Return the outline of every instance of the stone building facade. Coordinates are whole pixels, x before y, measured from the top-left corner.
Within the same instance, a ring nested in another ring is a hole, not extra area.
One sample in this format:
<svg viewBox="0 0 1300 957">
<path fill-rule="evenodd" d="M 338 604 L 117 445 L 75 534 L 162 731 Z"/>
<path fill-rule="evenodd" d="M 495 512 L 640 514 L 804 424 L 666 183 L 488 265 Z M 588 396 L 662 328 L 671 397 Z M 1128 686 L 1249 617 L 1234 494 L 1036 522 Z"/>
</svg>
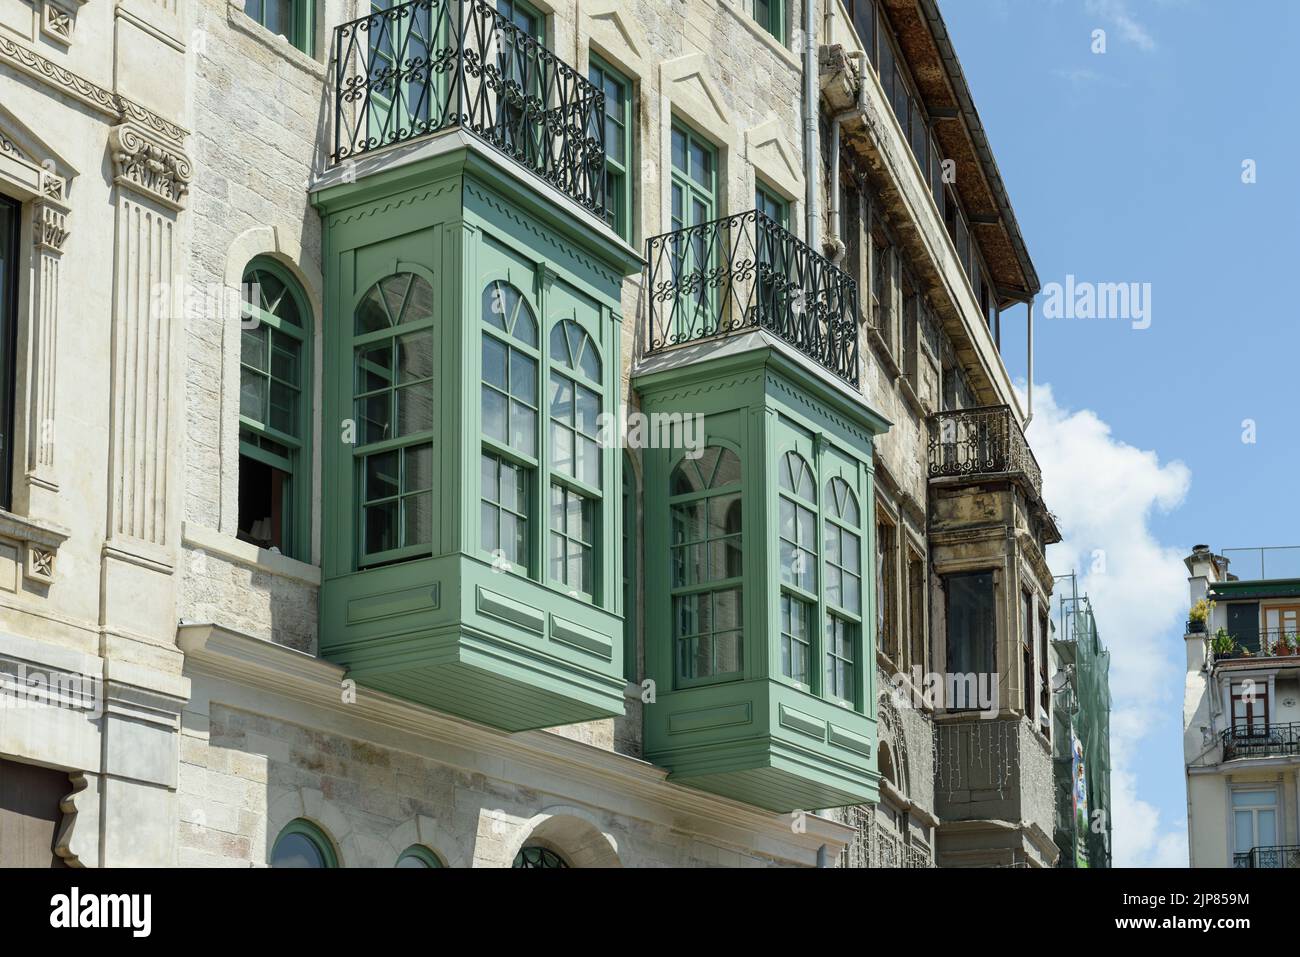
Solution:
<svg viewBox="0 0 1300 957">
<path fill-rule="evenodd" d="M 406 7 L 345 1 L 0 0 L 0 283 L 4 284 L 6 482 L 0 517 L 0 665 L 13 706 L 0 708 L 0 809 L 29 821 L 20 862 L 82 866 L 264 866 L 276 860 L 357 866 L 807 866 L 862 862 L 1045 863 L 1050 857 L 1051 761 L 1034 715 L 1041 697 L 1022 630 L 1051 590 L 1041 548 L 1054 535 L 990 317 L 1038 288 L 963 80 L 922 67 L 942 27 L 930 0 L 803 6 L 797 3 L 421 0 Z M 988 629 L 1000 683 L 993 722 L 913 700 L 911 670 L 947 672 L 944 574 L 977 570 L 996 576 Z M 677 449 L 600 447 L 584 468 L 580 403 L 541 406 L 538 379 L 613 412 L 703 416 L 705 476 Z M 879 53 L 884 41 L 903 70 L 942 85 L 913 94 L 940 156 L 957 157 L 949 228 L 901 131 Z M 707 526 L 690 582 L 669 569 L 683 542 L 664 531 L 696 502 L 735 505 Z M 714 267 L 690 249 L 742 239 L 766 279 L 757 284 L 731 261 L 719 299 L 691 284 Z M 946 414 L 1004 405 L 997 430 L 939 432 Z M 994 780 L 971 761 L 982 733 L 1010 771 Z M 782 537 L 786 513 L 816 523 L 815 539 Z M 454 53 L 441 72 L 424 65 L 439 42 Z M 503 497 L 506 478 L 532 483 L 514 506 Z M 499 384 L 486 370 L 499 349 L 510 371 Z M 472 52 L 491 61 L 493 87 L 474 70 Z M 816 561 L 809 578 L 782 543 Z M 808 90 L 820 122 L 804 136 Z M 833 563 L 821 532 L 840 534 Z M 655 249 L 676 257 L 656 274 Z"/>
</svg>

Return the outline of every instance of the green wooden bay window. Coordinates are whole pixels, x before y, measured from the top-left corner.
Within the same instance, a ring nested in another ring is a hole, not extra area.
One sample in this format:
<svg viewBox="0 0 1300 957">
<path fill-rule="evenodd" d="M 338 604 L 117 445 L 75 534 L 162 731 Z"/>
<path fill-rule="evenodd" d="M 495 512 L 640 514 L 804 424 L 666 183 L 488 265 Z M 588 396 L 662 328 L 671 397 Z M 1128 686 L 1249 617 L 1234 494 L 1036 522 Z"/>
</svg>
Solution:
<svg viewBox="0 0 1300 957">
<path fill-rule="evenodd" d="M 865 573 L 861 501 L 872 496 L 871 441 L 886 425 L 855 396 L 811 376 L 797 359 L 772 346 L 642 373 L 633 382 L 645 414 L 700 416 L 701 449 L 644 449 L 645 673 L 658 684 L 657 706 L 644 710 L 646 758 L 669 769 L 671 780 L 775 810 L 837 806 L 871 800 L 878 791 L 875 758 L 874 672 L 866 666 L 875 654 Z"/>
<path fill-rule="evenodd" d="M 267 258 L 252 261 L 243 276 L 243 314 L 241 320 L 240 397 L 240 452 L 238 538 L 302 560 L 310 560 L 310 442 L 312 419 L 310 412 L 310 315 L 303 292 L 285 268 Z"/>
<path fill-rule="evenodd" d="M 330 187 L 315 198 L 326 219 L 326 321 L 324 404 L 322 565 L 320 654 L 345 668 L 358 685 L 512 733 L 624 714 L 621 517 L 622 456 L 603 438 L 602 414 L 614 406 L 620 382 L 621 283 L 635 265 L 629 252 L 591 218 L 538 193 L 478 143 Z"/>
</svg>

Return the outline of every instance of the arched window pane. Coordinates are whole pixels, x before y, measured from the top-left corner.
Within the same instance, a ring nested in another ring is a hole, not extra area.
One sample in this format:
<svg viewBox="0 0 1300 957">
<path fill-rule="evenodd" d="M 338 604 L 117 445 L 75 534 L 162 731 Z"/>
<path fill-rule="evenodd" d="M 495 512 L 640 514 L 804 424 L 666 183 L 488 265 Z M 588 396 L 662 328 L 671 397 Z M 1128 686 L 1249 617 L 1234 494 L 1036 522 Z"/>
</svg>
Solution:
<svg viewBox="0 0 1300 957">
<path fill-rule="evenodd" d="M 314 824 L 300 819 L 292 822 L 282 830 L 272 849 L 270 863 L 273 868 L 331 868 L 337 865 L 333 850 L 328 840 Z"/>
<path fill-rule="evenodd" d="M 431 851 L 420 845 L 414 845 L 402 852 L 394 866 L 398 868 L 439 868 L 443 866 L 442 861 Z"/>
</svg>

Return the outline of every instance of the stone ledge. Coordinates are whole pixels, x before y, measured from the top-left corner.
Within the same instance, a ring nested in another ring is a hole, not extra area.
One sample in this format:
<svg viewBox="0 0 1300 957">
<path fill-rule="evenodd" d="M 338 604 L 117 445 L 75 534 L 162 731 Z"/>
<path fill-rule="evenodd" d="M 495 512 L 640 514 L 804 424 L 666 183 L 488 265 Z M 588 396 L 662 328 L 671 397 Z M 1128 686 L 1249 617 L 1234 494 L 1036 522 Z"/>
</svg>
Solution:
<svg viewBox="0 0 1300 957">
<path fill-rule="evenodd" d="M 277 577 L 294 580 L 318 588 L 321 583 L 321 571 L 319 566 L 303 562 L 240 540 L 236 538 L 207 527 L 184 522 L 182 535 L 183 544 L 193 549 L 217 556 Z"/>
</svg>

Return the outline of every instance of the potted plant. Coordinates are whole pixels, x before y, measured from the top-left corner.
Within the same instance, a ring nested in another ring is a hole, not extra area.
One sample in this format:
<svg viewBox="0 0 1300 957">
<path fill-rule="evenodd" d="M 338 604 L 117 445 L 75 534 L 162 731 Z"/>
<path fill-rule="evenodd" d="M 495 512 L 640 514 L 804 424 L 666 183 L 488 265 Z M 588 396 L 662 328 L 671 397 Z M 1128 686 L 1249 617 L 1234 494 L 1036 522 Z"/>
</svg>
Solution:
<svg viewBox="0 0 1300 957">
<path fill-rule="evenodd" d="M 1197 601 L 1189 611 L 1188 626 L 1188 633 L 1204 633 L 1206 630 L 1208 617 L 1213 604 L 1202 598 Z"/>
<path fill-rule="evenodd" d="M 1216 658 L 1232 657 L 1236 651 L 1237 646 L 1234 638 L 1227 632 L 1226 628 L 1220 627 L 1211 641 L 1211 649 Z"/>
</svg>

